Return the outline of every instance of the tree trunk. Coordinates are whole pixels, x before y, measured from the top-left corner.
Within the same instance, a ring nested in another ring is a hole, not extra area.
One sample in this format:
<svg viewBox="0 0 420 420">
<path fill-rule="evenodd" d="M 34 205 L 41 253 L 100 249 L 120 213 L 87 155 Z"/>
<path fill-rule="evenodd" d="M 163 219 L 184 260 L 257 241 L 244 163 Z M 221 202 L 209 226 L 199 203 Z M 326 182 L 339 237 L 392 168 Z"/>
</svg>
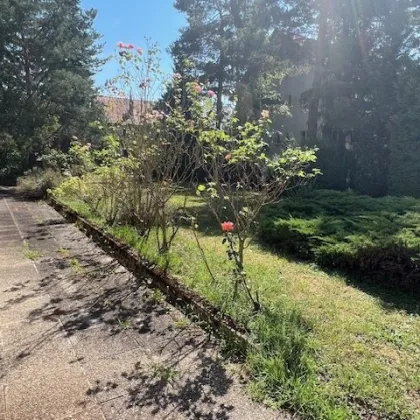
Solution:
<svg viewBox="0 0 420 420">
<path fill-rule="evenodd" d="M 307 141 L 309 146 L 315 146 L 319 137 L 319 116 L 322 87 L 324 72 L 324 59 L 326 51 L 327 16 L 327 10 L 328 4 L 327 0 L 320 0 L 320 11 L 318 21 L 318 38 L 316 44 L 315 64 L 314 73 L 314 80 L 313 84 L 312 95 L 309 106 L 308 125 L 308 130 Z"/>
<path fill-rule="evenodd" d="M 223 52 L 221 52 L 219 67 L 218 83 L 217 94 L 217 128 L 220 128 L 222 123 L 223 117 L 223 104 L 222 99 L 223 95 L 224 73 L 224 61 Z"/>
<path fill-rule="evenodd" d="M 25 83 L 25 87 L 27 98 L 30 98 L 32 94 L 32 82 L 31 73 L 30 58 L 30 54 L 28 46 L 26 44 L 26 40 L 23 31 L 23 29 L 21 33 L 23 56 L 24 64 Z"/>
<path fill-rule="evenodd" d="M 220 48 L 219 65 L 217 77 L 218 78 L 217 97 L 217 103 L 216 107 L 217 115 L 217 128 L 220 128 L 222 123 L 223 117 L 223 104 L 222 100 L 223 96 L 224 76 L 224 67 L 225 63 L 224 48 L 223 41 L 224 43 L 225 29 L 225 24 L 223 16 L 223 10 L 222 5 L 218 4 L 219 22 L 219 36 Z"/>
</svg>

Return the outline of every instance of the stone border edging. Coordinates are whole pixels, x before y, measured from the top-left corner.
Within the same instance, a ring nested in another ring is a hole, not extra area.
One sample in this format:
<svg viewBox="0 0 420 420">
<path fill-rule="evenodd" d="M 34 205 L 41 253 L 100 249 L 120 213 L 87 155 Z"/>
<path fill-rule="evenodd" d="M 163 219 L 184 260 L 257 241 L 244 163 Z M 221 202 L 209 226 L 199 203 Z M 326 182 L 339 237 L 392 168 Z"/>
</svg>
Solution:
<svg viewBox="0 0 420 420">
<path fill-rule="evenodd" d="M 156 265 L 145 259 L 136 251 L 111 234 L 105 232 L 93 223 L 82 217 L 78 213 L 51 196 L 46 201 L 68 221 L 73 223 L 105 251 L 110 254 L 121 264 L 137 276 L 146 275 L 152 280 L 152 287 L 160 289 L 166 296 L 168 301 L 174 305 L 183 308 L 185 312 L 195 314 L 213 330 L 217 336 L 227 338 L 234 342 L 235 348 L 245 355 L 248 350 L 256 349 L 256 345 L 250 341 L 246 329 L 237 325 L 231 317 L 223 313 L 205 299 L 180 282 L 176 278 L 165 272 Z"/>
</svg>

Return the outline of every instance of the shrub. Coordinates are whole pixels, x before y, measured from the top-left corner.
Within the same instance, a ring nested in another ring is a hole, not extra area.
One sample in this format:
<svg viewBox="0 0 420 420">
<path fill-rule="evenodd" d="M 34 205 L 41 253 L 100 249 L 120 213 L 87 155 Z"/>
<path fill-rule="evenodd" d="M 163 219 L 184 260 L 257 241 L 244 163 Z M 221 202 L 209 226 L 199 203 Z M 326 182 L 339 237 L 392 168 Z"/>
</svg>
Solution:
<svg viewBox="0 0 420 420">
<path fill-rule="evenodd" d="M 54 188 L 61 182 L 62 178 L 60 173 L 50 169 L 43 171 L 38 168 L 34 168 L 24 173 L 24 176 L 18 178 L 16 191 L 18 195 L 28 199 L 41 199 L 45 197 L 48 190 Z"/>
<path fill-rule="evenodd" d="M 71 159 L 71 155 L 60 150 L 54 149 L 48 150 L 48 152 L 41 156 L 40 160 L 44 169 L 51 169 L 58 172 L 64 172 L 70 170 Z"/>
<path fill-rule="evenodd" d="M 376 282 L 420 293 L 420 235 L 420 201 L 413 198 L 399 198 L 395 197 L 375 198 L 334 191 L 319 190 L 283 200 L 281 204 L 270 207 L 264 212 L 260 222 L 260 236 L 262 240 L 280 250 L 307 260 L 311 260 L 324 267 L 349 271 L 367 276 Z"/>
<path fill-rule="evenodd" d="M 22 159 L 20 151 L 18 146 L 14 139 L 9 135 L 4 133 L 0 133 L 0 180 L 12 180 L 14 181 L 21 170 L 21 163 Z"/>
<path fill-rule="evenodd" d="M 361 271 L 365 273 L 371 273 L 372 277 L 378 281 L 407 290 L 414 291 L 417 295 L 420 291 L 420 261 L 417 252 L 400 245 L 396 244 L 385 247 L 372 247 L 360 250 L 356 255 L 355 261 L 358 265 Z"/>
</svg>

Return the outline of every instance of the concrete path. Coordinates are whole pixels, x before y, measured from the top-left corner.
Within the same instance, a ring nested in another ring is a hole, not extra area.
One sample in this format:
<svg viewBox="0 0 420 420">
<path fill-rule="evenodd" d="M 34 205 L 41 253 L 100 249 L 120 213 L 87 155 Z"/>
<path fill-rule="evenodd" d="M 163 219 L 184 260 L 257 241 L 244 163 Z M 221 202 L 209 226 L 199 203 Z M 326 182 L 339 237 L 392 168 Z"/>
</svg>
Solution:
<svg viewBox="0 0 420 420">
<path fill-rule="evenodd" d="M 66 223 L 55 211 L 45 204 L 19 201 L 2 189 L 0 197 L 0 420 L 34 420 L 67 419 L 89 420 L 182 419 L 266 420 L 291 418 L 283 413 L 275 412 L 258 405 L 250 400 L 241 381 L 241 367 L 222 362 L 215 345 L 202 330 L 191 324 L 177 310 L 163 302 L 161 296 L 143 285 L 114 260 L 105 254 L 73 226 Z"/>
</svg>

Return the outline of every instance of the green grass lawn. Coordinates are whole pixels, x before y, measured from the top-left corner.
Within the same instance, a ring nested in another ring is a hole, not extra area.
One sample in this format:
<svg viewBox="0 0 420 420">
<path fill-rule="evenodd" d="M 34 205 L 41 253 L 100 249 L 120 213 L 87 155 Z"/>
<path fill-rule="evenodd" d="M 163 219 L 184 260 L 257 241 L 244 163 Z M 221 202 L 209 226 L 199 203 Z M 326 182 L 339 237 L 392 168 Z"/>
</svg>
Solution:
<svg viewBox="0 0 420 420">
<path fill-rule="evenodd" d="M 250 312 L 249 302 L 243 297 L 232 302 L 231 263 L 227 260 L 221 234 L 217 234 L 213 225 L 199 233 L 200 241 L 217 281 L 212 282 L 197 249 L 193 233 L 187 228 L 181 229 L 169 256 L 171 272 L 188 285 L 249 327 L 253 336 L 261 345 L 261 351 L 249 355 L 247 363 L 251 377 L 250 390 L 257 399 L 274 406 L 291 407 L 304 418 L 325 419 L 375 418 L 388 419 L 420 419 L 420 304 L 406 295 L 373 287 L 367 291 L 349 285 L 346 278 L 326 273 L 312 264 L 293 261 L 255 244 L 247 250 L 246 263 L 249 279 L 260 292 L 264 307 L 263 313 L 256 317 Z M 153 238 L 145 244 L 132 227 L 126 226 L 105 228 L 151 259 L 164 264 L 163 258 L 157 254 Z M 189 206 L 198 216 L 202 228 L 211 221 L 200 199 L 192 197 Z M 64 200 L 72 207 L 92 219 L 89 209 L 76 201 Z M 97 217 L 95 222 L 102 223 Z"/>
</svg>

